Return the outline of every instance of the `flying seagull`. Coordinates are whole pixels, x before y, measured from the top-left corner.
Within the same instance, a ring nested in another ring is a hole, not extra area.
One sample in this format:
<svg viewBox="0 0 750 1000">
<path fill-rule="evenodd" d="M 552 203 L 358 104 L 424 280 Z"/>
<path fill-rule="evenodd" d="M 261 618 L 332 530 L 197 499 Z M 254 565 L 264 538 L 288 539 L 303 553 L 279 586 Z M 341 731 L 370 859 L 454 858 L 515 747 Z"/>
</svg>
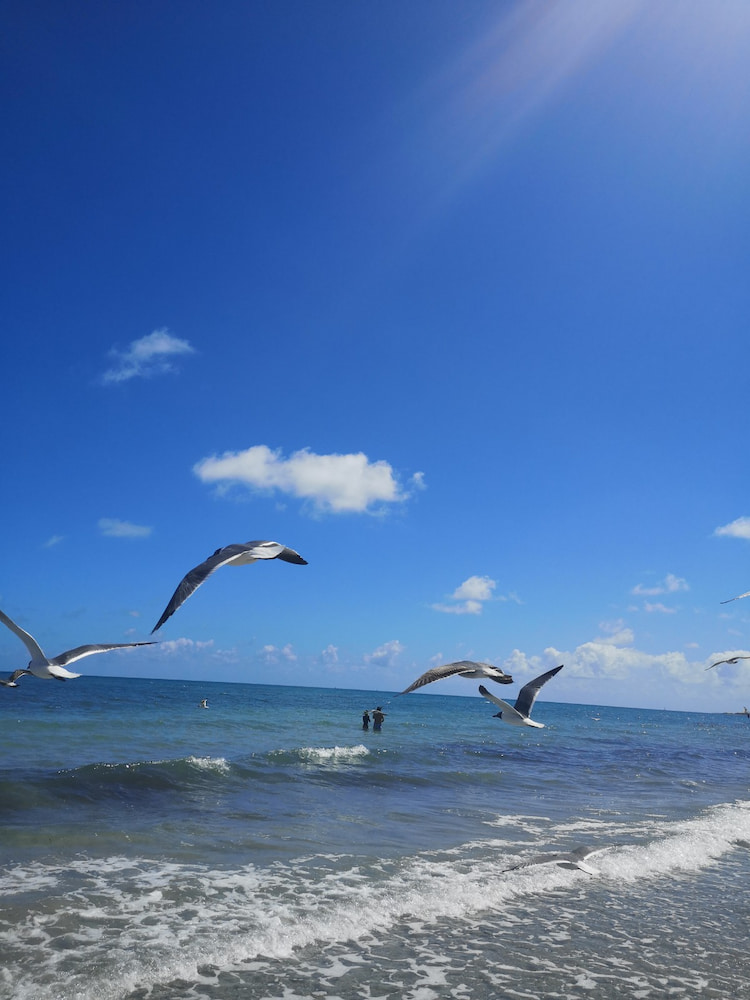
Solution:
<svg viewBox="0 0 750 1000">
<path fill-rule="evenodd" d="M 494 716 L 511 725 L 544 728 L 543 724 L 530 719 L 531 710 L 541 687 L 562 669 L 563 664 L 550 670 L 529 682 L 521 688 L 514 707 L 489 692 L 483 685 L 478 686 L 480 694 L 500 707 L 501 711 Z"/>
<path fill-rule="evenodd" d="M 259 560 L 266 560 L 278 558 L 284 561 L 300 565 L 308 565 L 306 561 L 294 550 L 274 541 L 255 540 L 244 544 L 236 543 L 218 549 L 210 557 L 187 573 L 178 586 L 151 634 L 155 633 L 214 571 L 225 565 L 239 566 L 253 563 Z"/>
<path fill-rule="evenodd" d="M 24 668 L 16 669 L 7 679 L 4 678 L 0 678 L 0 685 L 11 687 L 18 687 L 17 680 L 21 675 L 29 675 L 30 671 Z"/>
<path fill-rule="evenodd" d="M 744 593 L 730 599 L 720 602 L 720 604 L 724 604 L 732 602 L 732 601 L 744 598 L 750 596 L 750 591 Z"/>
<path fill-rule="evenodd" d="M 512 676 L 507 674 L 501 669 L 488 663 L 462 660 L 436 667 L 429 670 L 416 679 L 410 686 L 399 694 L 406 694 L 435 681 L 451 676 L 456 675 L 469 679 L 487 678 L 501 684 L 510 684 L 513 680 Z"/>
<path fill-rule="evenodd" d="M 713 663 L 709 666 L 704 669 L 706 670 L 711 669 L 717 666 L 725 663 L 735 665 L 739 660 L 746 659 L 750 659 L 750 655 L 738 655 L 733 657 L 725 659 L 722 659 Z"/>
<path fill-rule="evenodd" d="M 533 866 L 553 864 L 566 869 L 578 869 L 590 875 L 600 875 L 599 870 L 587 864 L 586 860 L 592 855 L 610 849 L 606 847 L 593 848 L 582 846 L 567 853 L 552 853 L 538 855 L 504 869 L 505 872 Z"/>
<path fill-rule="evenodd" d="M 33 637 L 0 610 L 0 621 L 18 636 L 25 645 L 32 657 L 27 667 L 17 670 L 7 679 L 2 681 L 3 686 L 16 687 L 18 677 L 28 674 L 44 679 L 54 678 L 62 681 L 82 676 L 66 669 L 67 665 L 83 657 L 116 649 L 155 644 L 154 642 L 145 642 L 106 644 L 92 644 L 80 646 L 60 654 L 53 658 L 48 658 Z"/>
</svg>

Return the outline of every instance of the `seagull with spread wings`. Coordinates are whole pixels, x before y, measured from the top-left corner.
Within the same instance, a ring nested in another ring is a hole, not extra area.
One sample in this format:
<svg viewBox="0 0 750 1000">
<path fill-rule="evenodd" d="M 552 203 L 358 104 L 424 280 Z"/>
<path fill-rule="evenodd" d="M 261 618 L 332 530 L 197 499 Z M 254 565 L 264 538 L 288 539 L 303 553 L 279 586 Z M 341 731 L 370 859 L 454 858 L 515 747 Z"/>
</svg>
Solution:
<svg viewBox="0 0 750 1000">
<path fill-rule="evenodd" d="M 178 586 L 151 634 L 155 633 L 178 609 L 209 576 L 218 569 L 226 565 L 238 566 L 250 564 L 260 560 L 278 559 L 299 565 L 307 565 L 307 561 L 294 550 L 274 541 L 258 540 L 245 543 L 234 543 L 218 549 L 210 557 L 187 573 Z"/>
<path fill-rule="evenodd" d="M 588 864 L 587 860 L 590 856 L 610 849 L 609 846 L 595 847 L 582 846 L 566 853 L 562 852 L 537 855 L 502 870 L 506 872 L 534 866 L 551 865 L 566 869 L 578 869 L 590 875 L 596 875 L 600 874 L 599 870 Z"/>
<path fill-rule="evenodd" d="M 483 685 L 479 685 L 479 692 L 484 697 L 500 707 L 501 711 L 494 716 L 502 721 L 515 726 L 526 726 L 543 729 L 545 725 L 530 718 L 532 708 L 541 687 L 562 669 L 564 665 L 560 665 L 535 678 L 522 687 L 517 698 L 514 707 L 489 692 Z"/>
<path fill-rule="evenodd" d="M 741 594 L 734 597 L 718 603 L 724 604 L 750 596 L 750 591 Z"/>
<path fill-rule="evenodd" d="M 506 673 L 501 669 L 488 663 L 462 660 L 436 667 L 427 671 L 415 680 L 412 684 L 399 694 L 403 695 L 411 692 L 430 683 L 455 675 L 469 679 L 478 679 L 482 678 L 489 679 L 501 684 L 510 684 L 513 680 L 512 676 Z"/>
<path fill-rule="evenodd" d="M 65 680 L 79 677 L 82 675 L 67 670 L 68 665 L 86 656 L 110 651 L 116 649 L 155 644 L 155 641 L 108 644 L 92 644 L 80 646 L 62 653 L 55 657 L 48 658 L 34 638 L 0 610 L 0 621 L 18 636 L 27 648 L 31 656 L 28 666 L 14 671 L 9 678 L 0 681 L 4 686 L 17 687 L 17 679 L 24 675 L 33 675 L 39 678 Z"/>
<path fill-rule="evenodd" d="M 704 669 L 708 670 L 725 663 L 732 665 L 737 664 L 739 660 L 746 659 L 750 659 L 750 655 L 738 655 L 716 661 Z"/>
</svg>

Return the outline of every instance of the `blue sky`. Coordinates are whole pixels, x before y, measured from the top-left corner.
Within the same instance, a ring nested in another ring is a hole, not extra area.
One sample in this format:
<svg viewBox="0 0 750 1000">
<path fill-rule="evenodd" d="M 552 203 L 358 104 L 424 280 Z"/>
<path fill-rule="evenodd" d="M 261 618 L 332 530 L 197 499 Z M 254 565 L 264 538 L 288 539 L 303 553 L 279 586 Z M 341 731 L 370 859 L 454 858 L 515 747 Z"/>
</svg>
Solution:
<svg viewBox="0 0 750 1000">
<path fill-rule="evenodd" d="M 34 634 L 50 656 L 80 643 L 145 640 L 182 576 L 222 544 L 272 538 L 299 550 L 309 566 L 272 563 L 220 570 L 159 630 L 160 646 L 81 661 L 81 672 L 400 690 L 432 664 L 468 657 L 502 665 L 521 681 L 562 662 L 550 700 L 676 709 L 735 710 L 750 702 L 750 660 L 705 671 L 722 654 L 750 651 L 750 600 L 719 603 L 750 588 L 748 421 L 750 205 L 750 6 L 743 2 L 410 2 L 38 3 L 6 3 L 1 14 L 4 112 L 2 292 L 4 471 L 0 608 Z M 18 639 L 2 630 L 0 667 L 9 671 L 26 662 Z M 436 693 L 476 694 L 456 678 L 434 687 Z"/>
</svg>

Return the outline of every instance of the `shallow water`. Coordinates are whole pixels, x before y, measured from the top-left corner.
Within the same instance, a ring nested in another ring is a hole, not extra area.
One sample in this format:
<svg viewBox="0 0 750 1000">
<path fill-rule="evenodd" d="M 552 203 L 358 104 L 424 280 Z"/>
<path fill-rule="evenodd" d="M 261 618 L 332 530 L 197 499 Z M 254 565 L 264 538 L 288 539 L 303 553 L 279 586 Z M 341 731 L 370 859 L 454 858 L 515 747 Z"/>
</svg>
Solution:
<svg viewBox="0 0 750 1000">
<path fill-rule="evenodd" d="M 0 691 L 0 830 L 7 866 L 0 879 L 0 997 L 17 1000 L 153 998 L 409 998 L 572 997 L 730 997 L 747 995 L 746 930 L 750 914 L 745 891 L 750 870 L 749 722 L 744 717 L 627 710 L 537 702 L 534 714 L 547 728 L 519 731 L 498 723 L 484 699 L 301 688 L 86 678 L 64 685 L 24 679 L 25 689 Z M 544 851 L 567 851 L 582 843 L 603 849 L 589 860 L 599 875 L 547 865 L 507 869 Z M 382 733 L 360 730 L 361 712 L 380 703 L 388 715 Z"/>
</svg>

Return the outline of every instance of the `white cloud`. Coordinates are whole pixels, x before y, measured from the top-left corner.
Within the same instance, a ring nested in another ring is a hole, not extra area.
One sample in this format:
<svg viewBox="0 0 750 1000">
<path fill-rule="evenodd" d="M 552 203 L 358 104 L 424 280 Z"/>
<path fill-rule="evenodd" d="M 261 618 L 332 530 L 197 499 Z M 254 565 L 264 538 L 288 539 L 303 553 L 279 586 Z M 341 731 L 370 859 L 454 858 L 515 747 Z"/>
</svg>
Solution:
<svg viewBox="0 0 750 1000">
<path fill-rule="evenodd" d="M 337 664 L 339 659 L 338 652 L 338 647 L 330 643 L 324 650 L 322 650 L 319 657 L 322 662 L 329 665 L 333 665 Z"/>
<path fill-rule="evenodd" d="M 399 640 L 395 639 L 386 642 L 377 648 L 370 654 L 365 654 L 363 658 L 365 663 L 374 665 L 380 667 L 393 667 L 397 658 L 405 647 L 401 644 Z"/>
<path fill-rule="evenodd" d="M 209 649 L 214 645 L 214 640 L 197 641 L 184 637 L 175 639 L 160 641 L 157 648 L 160 653 L 168 655 L 179 653 L 192 653 L 204 651 Z"/>
<path fill-rule="evenodd" d="M 61 535 L 53 535 L 44 543 L 42 547 L 46 548 L 50 548 L 55 546 L 59 544 L 65 537 Z"/>
<path fill-rule="evenodd" d="M 660 602 L 653 602 L 653 603 L 646 601 L 644 604 L 644 610 L 648 613 L 672 614 L 676 612 L 675 608 L 666 606 Z"/>
<path fill-rule="evenodd" d="M 403 491 L 390 464 L 382 460 L 371 462 L 364 453 L 319 455 L 306 448 L 294 452 L 288 458 L 264 445 L 257 445 L 240 452 L 230 452 L 200 460 L 193 468 L 194 473 L 204 482 L 221 484 L 225 487 L 235 484 L 242 484 L 256 490 L 272 492 L 277 491 L 312 502 L 316 510 L 336 512 L 367 512 L 372 507 L 407 500 L 410 494 Z"/>
<path fill-rule="evenodd" d="M 151 527 L 138 525 L 117 519 L 101 518 L 98 522 L 98 526 L 102 535 L 111 537 L 130 538 L 140 538 L 149 536 L 153 530 Z"/>
<path fill-rule="evenodd" d="M 459 604 L 452 605 L 437 603 L 431 605 L 432 609 L 444 613 L 460 615 L 467 614 L 473 614 L 477 615 L 481 614 L 483 607 L 481 602 L 474 600 L 467 600 Z"/>
<path fill-rule="evenodd" d="M 487 601 L 492 597 L 492 592 L 497 586 L 496 581 L 486 576 L 475 576 L 468 577 L 451 595 L 454 600 L 465 600 Z"/>
<path fill-rule="evenodd" d="M 508 595 L 494 595 L 494 591 L 497 585 L 496 581 L 486 576 L 475 575 L 466 579 L 450 596 L 450 600 L 456 602 L 452 604 L 436 603 L 431 605 L 432 609 L 443 613 L 460 615 L 469 614 L 480 615 L 483 609 L 485 602 L 493 600 L 502 601 L 513 601 L 521 603 L 516 594 L 512 593 Z"/>
<path fill-rule="evenodd" d="M 695 667 L 689 664 L 683 652 L 669 652 L 661 654 L 649 654 L 630 646 L 618 645 L 603 638 L 599 638 L 581 644 L 571 651 L 562 651 L 552 647 L 545 648 L 542 656 L 528 657 L 517 649 L 502 667 L 520 675 L 527 673 L 533 675 L 559 664 L 564 664 L 566 677 L 581 679 L 597 680 L 632 681 L 642 674 L 648 675 L 646 686 L 652 688 L 656 673 L 689 682 L 699 681 Z M 547 697 L 553 697 L 551 691 Z"/>
<path fill-rule="evenodd" d="M 725 536 L 745 539 L 750 541 L 750 517 L 742 516 L 728 524 L 715 529 L 714 535 L 719 536 Z"/>
<path fill-rule="evenodd" d="M 132 341 L 126 350 L 111 349 L 110 354 L 115 359 L 115 366 L 105 371 L 101 379 L 105 384 L 126 381 L 135 377 L 147 377 L 172 371 L 173 367 L 169 359 L 176 356 L 193 353 L 194 349 L 187 340 L 182 340 L 171 335 L 166 328 L 161 328 L 139 339 Z"/>
<path fill-rule="evenodd" d="M 632 589 L 631 593 L 637 595 L 652 596 L 689 590 L 689 586 L 684 578 L 680 578 L 670 573 L 665 578 L 662 582 L 649 587 L 639 584 Z"/>
<path fill-rule="evenodd" d="M 272 644 L 268 644 L 261 648 L 261 654 L 268 663 L 277 663 L 283 660 L 291 662 L 297 661 L 297 656 L 293 651 L 291 644 L 287 644 L 283 647 L 279 648 Z"/>
<path fill-rule="evenodd" d="M 622 619 L 618 619 L 610 622 L 599 622 L 599 629 L 604 633 L 602 637 L 594 639 L 593 642 L 618 646 L 632 644 L 634 640 L 634 635 L 632 629 L 626 626 Z"/>
</svg>

